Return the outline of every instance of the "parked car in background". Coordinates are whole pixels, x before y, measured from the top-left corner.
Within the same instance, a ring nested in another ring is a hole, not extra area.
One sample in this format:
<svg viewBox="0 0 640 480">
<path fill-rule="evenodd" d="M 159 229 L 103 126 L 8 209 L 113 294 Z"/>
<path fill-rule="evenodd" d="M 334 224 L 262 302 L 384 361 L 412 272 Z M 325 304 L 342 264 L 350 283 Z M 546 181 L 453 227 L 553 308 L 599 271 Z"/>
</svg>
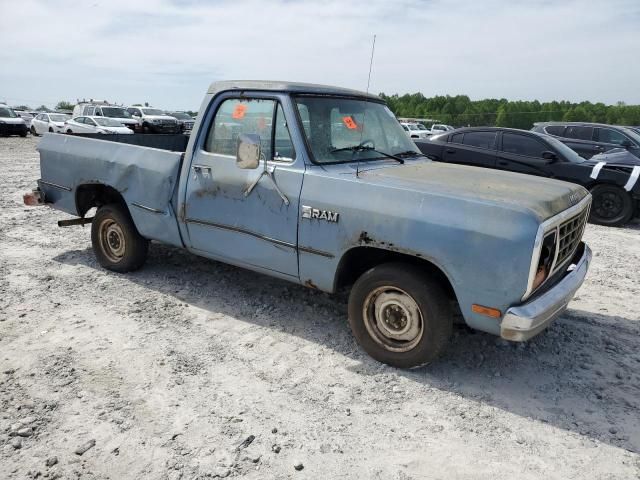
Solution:
<svg viewBox="0 0 640 480">
<path fill-rule="evenodd" d="M 87 133 L 110 134 L 133 134 L 132 130 L 116 120 L 109 118 L 97 116 L 92 117 L 88 116 L 81 116 L 67 121 L 65 124 L 65 133 Z"/>
<path fill-rule="evenodd" d="M 166 112 L 166 114 L 177 119 L 181 129 L 181 133 L 190 134 L 194 124 L 195 120 L 191 116 L 184 112 Z"/>
<path fill-rule="evenodd" d="M 628 154 L 625 158 L 605 157 L 599 154 L 588 161 L 557 139 L 548 135 L 530 131 L 493 127 L 461 128 L 423 141 L 414 141 L 420 150 L 434 160 L 438 161 L 498 169 L 564 180 L 581 185 L 590 190 L 593 197 L 590 218 L 592 222 L 604 225 L 617 226 L 625 224 L 632 218 L 640 214 L 640 184 L 637 180 L 640 173 L 640 160 Z M 637 161 L 629 163 L 628 156 Z M 623 149 L 618 152 L 626 153 Z"/>
<path fill-rule="evenodd" d="M 131 106 L 127 108 L 127 112 L 131 114 L 134 120 L 138 121 L 138 129 L 144 133 L 180 133 L 181 126 L 176 118 L 168 115 L 163 111 L 156 108 Z"/>
<path fill-rule="evenodd" d="M 133 130 L 137 130 L 139 124 L 125 108 L 120 106 L 101 103 L 100 104 L 92 103 L 83 103 L 75 106 L 73 112 L 73 117 L 88 116 L 100 116 L 113 119 Z"/>
<path fill-rule="evenodd" d="M 24 137 L 26 137 L 28 131 L 26 123 L 12 108 L 4 104 L 0 104 L 0 136 L 17 135 Z"/>
<path fill-rule="evenodd" d="M 20 110 L 15 110 L 14 108 L 14 111 L 18 116 L 24 120 L 28 130 L 29 128 L 30 130 L 32 119 L 33 121 L 34 116 L 33 116 L 28 112 Z"/>
<path fill-rule="evenodd" d="M 401 125 L 409 137 L 415 139 L 423 138 L 427 138 L 430 136 L 430 132 L 422 125 L 417 123 L 407 122 L 402 122 Z"/>
<path fill-rule="evenodd" d="M 429 132 L 430 130 L 431 135 L 434 135 L 454 130 L 454 127 L 444 124 L 433 124 L 430 129 Z"/>
<path fill-rule="evenodd" d="M 640 158 L 640 134 L 633 130 L 626 127 L 593 123 L 567 122 L 541 122 L 534 124 L 532 131 L 548 134 L 556 137 L 583 157 L 588 159 L 597 154 L 606 152 L 616 148 L 625 148 L 635 156 Z"/>
<path fill-rule="evenodd" d="M 71 118 L 67 115 L 56 113 L 39 113 L 32 121 L 30 130 L 33 135 L 41 135 L 47 132 L 52 133 L 65 133 L 65 122 Z"/>
</svg>

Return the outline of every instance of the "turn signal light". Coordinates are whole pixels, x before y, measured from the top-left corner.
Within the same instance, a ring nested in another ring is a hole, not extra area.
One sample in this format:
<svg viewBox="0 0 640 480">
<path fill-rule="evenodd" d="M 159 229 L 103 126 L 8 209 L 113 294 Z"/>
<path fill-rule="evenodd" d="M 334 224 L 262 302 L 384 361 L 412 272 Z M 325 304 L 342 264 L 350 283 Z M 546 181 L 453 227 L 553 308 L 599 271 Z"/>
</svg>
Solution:
<svg viewBox="0 0 640 480">
<path fill-rule="evenodd" d="M 472 311 L 479 314 L 493 318 L 497 318 L 498 319 L 502 317 L 501 311 L 497 309 L 489 307 L 473 304 L 472 307 Z"/>
</svg>

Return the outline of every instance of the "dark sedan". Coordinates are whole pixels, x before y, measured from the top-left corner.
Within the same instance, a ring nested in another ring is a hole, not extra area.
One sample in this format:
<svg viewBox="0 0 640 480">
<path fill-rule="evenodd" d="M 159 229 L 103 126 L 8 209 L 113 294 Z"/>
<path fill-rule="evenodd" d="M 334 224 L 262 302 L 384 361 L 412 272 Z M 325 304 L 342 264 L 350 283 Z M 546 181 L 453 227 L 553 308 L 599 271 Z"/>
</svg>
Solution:
<svg viewBox="0 0 640 480">
<path fill-rule="evenodd" d="M 637 157 L 640 157 L 640 134 L 632 128 L 620 126 L 592 123 L 570 122 L 541 122 L 534 124 L 533 131 L 550 135 L 555 137 L 585 158 L 590 158 L 594 155 L 607 152 L 613 149 L 624 148 Z"/>
<path fill-rule="evenodd" d="M 613 150 L 607 154 L 597 155 L 587 160 L 555 138 L 548 135 L 522 130 L 486 127 L 482 128 L 465 128 L 432 137 L 428 140 L 415 140 L 416 144 L 423 153 L 434 160 L 504 170 L 553 178 L 579 184 L 591 191 L 593 198 L 590 220 L 594 223 L 615 226 L 623 225 L 640 213 L 640 159 L 623 149 Z"/>
</svg>

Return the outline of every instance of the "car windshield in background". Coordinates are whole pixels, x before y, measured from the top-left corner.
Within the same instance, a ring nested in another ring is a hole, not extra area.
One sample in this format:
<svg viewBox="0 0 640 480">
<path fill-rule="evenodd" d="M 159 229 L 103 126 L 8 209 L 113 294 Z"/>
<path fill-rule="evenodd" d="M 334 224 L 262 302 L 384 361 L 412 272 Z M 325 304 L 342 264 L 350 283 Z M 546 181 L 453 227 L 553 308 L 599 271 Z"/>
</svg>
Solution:
<svg viewBox="0 0 640 480">
<path fill-rule="evenodd" d="M 70 117 L 66 115 L 60 114 L 50 114 L 49 117 L 51 121 L 58 122 L 64 122 L 70 119 Z"/>
<path fill-rule="evenodd" d="M 632 139 L 636 144 L 640 145 L 640 134 L 635 131 L 634 129 L 627 128 L 623 128 L 624 133 L 631 137 Z"/>
<path fill-rule="evenodd" d="M 16 118 L 17 116 L 16 114 L 12 109 L 4 107 L 0 107 L 0 117 L 11 118 Z"/>
<path fill-rule="evenodd" d="M 573 150 L 560 141 L 555 138 L 550 136 L 546 136 L 545 139 L 548 142 L 560 153 L 567 159 L 571 162 L 576 163 L 581 163 L 587 160 L 582 157 L 577 153 Z"/>
<path fill-rule="evenodd" d="M 181 120 L 192 120 L 192 116 L 191 118 L 188 114 L 179 112 L 175 112 L 173 113 L 169 113 L 167 114 Z"/>
<path fill-rule="evenodd" d="M 100 118 L 94 118 L 95 121 L 98 125 L 108 127 L 118 127 L 123 126 L 123 124 L 115 120 L 108 118 L 102 117 L 98 117 Z"/>
<path fill-rule="evenodd" d="M 343 97 L 298 95 L 295 99 L 307 140 L 316 163 L 344 163 L 359 160 L 369 160 L 385 158 L 380 152 L 393 155 L 403 154 L 420 156 L 420 152 L 404 131 L 392 112 L 383 103 Z"/>
<path fill-rule="evenodd" d="M 123 108 L 115 107 L 102 107 L 102 112 L 105 117 L 116 118 L 132 118 L 131 114 Z"/>
<path fill-rule="evenodd" d="M 420 124 L 417 124 L 418 131 L 419 130 L 427 130 L 427 129 L 424 125 Z"/>
<path fill-rule="evenodd" d="M 145 115 L 165 115 L 165 114 L 162 110 L 158 109 L 147 108 L 143 108 L 142 110 Z"/>
</svg>

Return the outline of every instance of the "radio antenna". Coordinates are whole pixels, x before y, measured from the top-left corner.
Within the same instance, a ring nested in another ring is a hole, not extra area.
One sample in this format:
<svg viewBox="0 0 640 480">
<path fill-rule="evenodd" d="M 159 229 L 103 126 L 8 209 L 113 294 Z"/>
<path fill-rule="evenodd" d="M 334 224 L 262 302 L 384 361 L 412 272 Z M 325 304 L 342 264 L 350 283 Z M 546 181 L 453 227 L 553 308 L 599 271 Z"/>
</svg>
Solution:
<svg viewBox="0 0 640 480">
<path fill-rule="evenodd" d="M 367 84 L 366 93 L 368 97 L 369 92 L 371 75 L 375 49 L 376 35 L 375 33 L 373 36 L 371 53 Z M 366 108 L 363 115 L 363 119 L 361 128 L 360 145 L 362 144 L 365 123 L 366 113 Z M 359 174 L 359 170 L 360 160 L 358 160 L 356 167 L 356 178 Z"/>
</svg>

